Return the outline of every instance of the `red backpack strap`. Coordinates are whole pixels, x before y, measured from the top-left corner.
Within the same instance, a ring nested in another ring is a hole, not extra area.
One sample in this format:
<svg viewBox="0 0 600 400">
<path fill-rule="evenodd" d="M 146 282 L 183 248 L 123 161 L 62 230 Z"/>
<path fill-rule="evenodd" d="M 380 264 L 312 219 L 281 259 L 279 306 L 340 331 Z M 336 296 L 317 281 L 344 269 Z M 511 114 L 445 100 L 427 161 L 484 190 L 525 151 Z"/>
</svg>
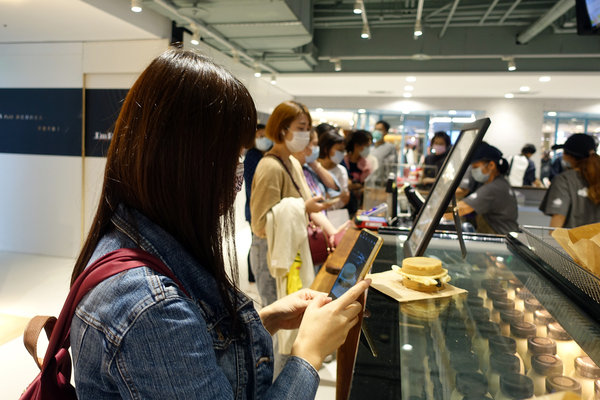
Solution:
<svg viewBox="0 0 600 400">
<path fill-rule="evenodd" d="M 185 294 L 186 296 L 191 297 L 181 283 L 167 266 L 161 260 L 145 251 L 140 249 L 120 248 L 101 257 L 83 271 L 73 284 L 54 327 L 43 363 L 43 369 L 47 366 L 49 360 L 53 358 L 61 348 L 67 349 L 70 345 L 69 341 L 70 327 L 76 308 L 83 297 L 98 284 L 110 277 L 130 269 L 146 266 L 159 273 L 172 279 Z"/>
</svg>

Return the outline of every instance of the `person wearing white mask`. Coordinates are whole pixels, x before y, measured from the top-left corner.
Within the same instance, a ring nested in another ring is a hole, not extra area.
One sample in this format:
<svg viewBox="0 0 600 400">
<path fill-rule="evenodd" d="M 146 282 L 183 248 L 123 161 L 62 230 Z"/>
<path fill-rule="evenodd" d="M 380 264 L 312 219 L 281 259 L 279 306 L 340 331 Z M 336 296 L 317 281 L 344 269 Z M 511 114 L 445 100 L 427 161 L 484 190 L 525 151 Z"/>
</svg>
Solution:
<svg viewBox="0 0 600 400">
<path fill-rule="evenodd" d="M 423 164 L 423 172 L 422 179 L 420 183 L 429 189 L 435 181 L 436 177 L 442 166 L 450 150 L 451 144 L 451 138 L 446 132 L 442 131 L 436 132 L 431 140 L 430 154 L 425 157 Z"/>
<path fill-rule="evenodd" d="M 331 206 L 332 210 L 343 208 L 347 205 L 350 199 L 350 195 L 348 187 L 349 183 L 348 171 L 340 164 L 344 159 L 345 154 L 344 152 L 345 148 L 344 137 L 333 131 L 329 131 L 322 134 L 319 138 L 319 144 L 320 152 L 318 160 L 321 165 L 335 177 L 340 186 L 340 191 L 328 191 L 330 197 L 339 197 L 339 200 Z"/>
<path fill-rule="evenodd" d="M 259 162 L 262 158 L 265 152 L 271 149 L 273 142 L 265 136 L 265 124 L 257 124 L 255 136 L 254 146 L 245 153 L 243 164 L 244 168 L 244 181 L 246 202 L 245 205 L 245 217 L 247 222 L 251 225 L 251 212 L 250 207 L 251 187 L 256 168 Z M 252 254 L 259 259 L 266 259 L 266 255 L 267 249 L 263 242 L 259 240 L 253 240 L 248 258 L 249 278 L 251 282 L 255 282 L 254 274 L 252 268 Z"/>
<path fill-rule="evenodd" d="M 387 179 L 387 173 L 391 171 L 392 166 L 398 162 L 398 155 L 395 145 L 385 141 L 385 136 L 387 135 L 390 128 L 390 124 L 383 120 L 381 120 L 376 123 L 372 134 L 374 143 L 374 146 L 371 153 L 377 160 L 377 172 L 374 177 L 369 179 L 374 179 L 381 182 Z"/>
<path fill-rule="evenodd" d="M 476 211 L 477 232 L 484 233 L 500 234 L 504 235 L 510 232 L 518 231 L 518 209 L 515 195 L 505 176 L 508 171 L 508 162 L 497 148 L 482 141 L 471 158 L 471 169 L 472 177 L 483 185 L 462 200 L 458 202 L 457 206 L 460 217 Z"/>
<path fill-rule="evenodd" d="M 282 199 L 291 197 L 304 199 L 306 213 L 320 212 L 327 207 L 323 202 L 323 196 L 312 197 L 304 176 L 301 164 L 291 154 L 302 151 L 309 145 L 310 137 L 311 119 L 308 109 L 302 104 L 292 101 L 286 101 L 276 107 L 267 122 L 265 130 L 266 137 L 273 141 L 273 146 L 259 162 L 252 183 L 250 203 L 250 208 L 252 217 L 251 226 L 253 234 L 253 244 L 258 243 L 266 247 L 266 221 L 268 212 L 279 203 Z M 277 298 L 276 283 L 269 271 L 266 257 L 260 259 L 251 252 L 251 264 L 263 306 L 273 303 Z"/>
<path fill-rule="evenodd" d="M 371 166 L 367 159 L 370 152 L 370 145 L 372 141 L 372 137 L 371 133 L 365 130 L 357 130 L 350 132 L 346 140 L 346 149 L 347 153 L 342 164 L 348 171 L 350 181 L 349 188 L 351 197 L 347 207 L 351 217 L 362 206 L 362 202 L 364 186 L 365 181 L 372 171 Z"/>
</svg>

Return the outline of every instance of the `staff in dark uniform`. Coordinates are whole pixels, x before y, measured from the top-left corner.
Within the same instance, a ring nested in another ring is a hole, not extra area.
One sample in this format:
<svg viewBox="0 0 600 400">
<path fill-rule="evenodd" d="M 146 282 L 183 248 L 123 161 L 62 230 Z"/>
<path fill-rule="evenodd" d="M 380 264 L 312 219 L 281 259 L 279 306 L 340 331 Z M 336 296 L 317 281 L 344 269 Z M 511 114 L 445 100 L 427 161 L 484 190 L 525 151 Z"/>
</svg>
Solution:
<svg viewBox="0 0 600 400">
<path fill-rule="evenodd" d="M 596 152 L 597 144 L 592 136 L 584 134 L 575 134 L 570 136 L 563 145 L 553 146 L 553 149 L 563 148 L 563 161 L 569 168 L 554 178 L 540 206 L 540 210 L 551 217 L 550 226 L 555 227 L 562 227 L 569 228 L 593 223 L 600 222 L 600 157 Z"/>
<path fill-rule="evenodd" d="M 485 142 L 481 142 L 471 159 L 471 172 L 474 179 L 483 185 L 462 200 L 457 203 L 458 212 L 461 216 L 476 212 L 477 232 L 484 233 L 505 234 L 518 230 L 518 211 L 516 199 L 513 191 L 505 177 L 508 170 L 508 164 L 501 151 Z"/>
</svg>

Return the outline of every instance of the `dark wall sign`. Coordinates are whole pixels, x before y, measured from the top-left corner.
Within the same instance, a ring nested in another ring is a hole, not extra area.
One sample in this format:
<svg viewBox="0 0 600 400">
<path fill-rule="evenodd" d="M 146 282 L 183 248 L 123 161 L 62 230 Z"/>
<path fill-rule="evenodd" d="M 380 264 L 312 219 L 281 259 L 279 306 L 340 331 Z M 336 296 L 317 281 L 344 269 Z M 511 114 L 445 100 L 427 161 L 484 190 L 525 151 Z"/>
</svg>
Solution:
<svg viewBox="0 0 600 400">
<path fill-rule="evenodd" d="M 81 89 L 26 89 L 22 88 L 12 89 L 4 89 L 0 90 L 0 152 L 8 153 L 76 156 L 81 155 L 81 121 L 82 99 Z"/>
<path fill-rule="evenodd" d="M 105 157 L 113 134 L 115 123 L 121 108 L 123 102 L 128 92 L 128 89 L 86 89 L 86 141 L 85 146 L 86 152 L 86 156 L 99 157 Z"/>
</svg>

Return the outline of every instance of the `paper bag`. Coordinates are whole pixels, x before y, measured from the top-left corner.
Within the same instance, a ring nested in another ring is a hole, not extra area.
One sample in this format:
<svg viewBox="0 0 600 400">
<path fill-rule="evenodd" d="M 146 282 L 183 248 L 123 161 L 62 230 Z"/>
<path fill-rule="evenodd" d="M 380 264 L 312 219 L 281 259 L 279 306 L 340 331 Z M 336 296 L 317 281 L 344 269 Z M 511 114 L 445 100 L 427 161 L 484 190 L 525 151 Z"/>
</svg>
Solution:
<svg viewBox="0 0 600 400">
<path fill-rule="evenodd" d="M 570 229 L 558 228 L 552 232 L 552 236 L 573 259 L 578 264 L 598 276 L 600 276 L 600 222 L 594 224 L 586 225 Z"/>
</svg>

